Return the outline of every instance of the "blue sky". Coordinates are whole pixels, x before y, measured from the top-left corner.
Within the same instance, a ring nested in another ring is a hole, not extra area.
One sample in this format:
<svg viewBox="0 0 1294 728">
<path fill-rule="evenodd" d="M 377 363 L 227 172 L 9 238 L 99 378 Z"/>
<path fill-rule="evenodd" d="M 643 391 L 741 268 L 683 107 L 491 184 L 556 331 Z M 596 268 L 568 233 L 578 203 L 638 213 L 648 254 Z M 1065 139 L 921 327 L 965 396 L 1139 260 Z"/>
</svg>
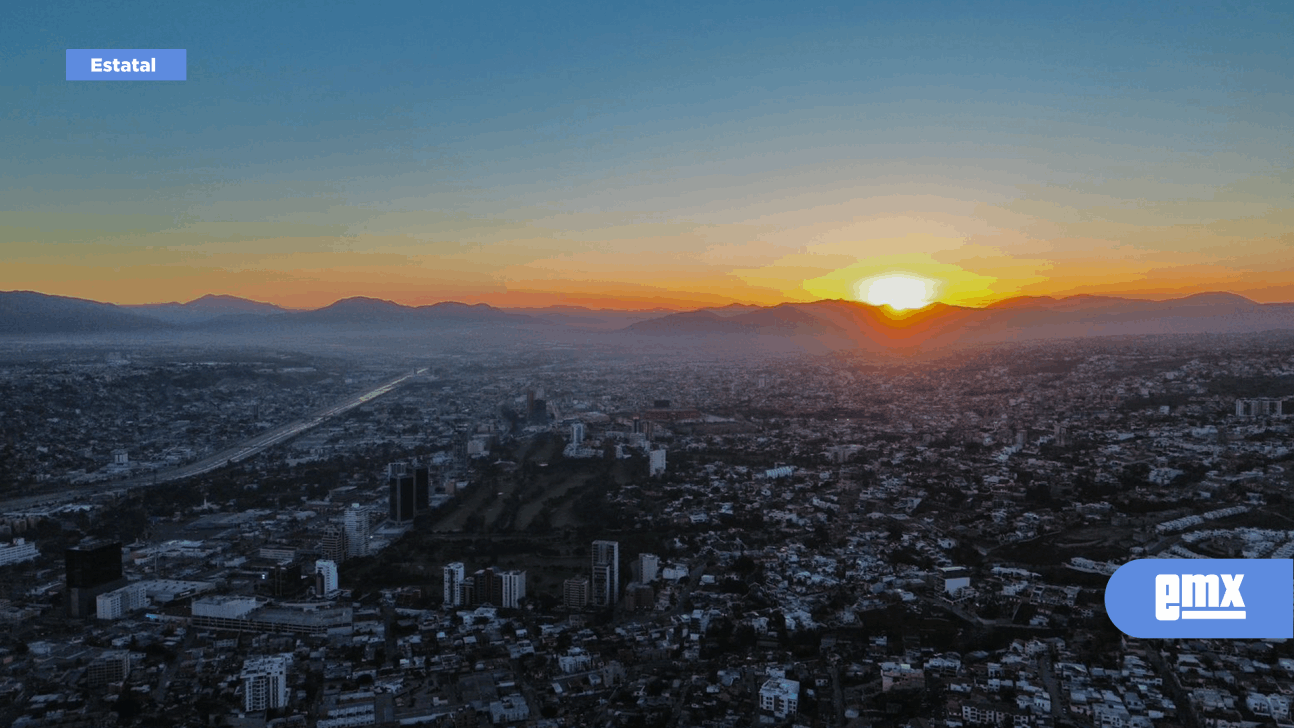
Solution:
<svg viewBox="0 0 1294 728">
<path fill-rule="evenodd" d="M 894 268 L 940 279 L 950 300 L 980 302 L 1022 293 L 1112 292 L 1158 296 L 1220 287 L 1286 301 L 1294 291 L 1279 262 L 1290 224 L 1292 7 L 1287 3 L 1072 3 L 696 4 L 490 3 L 486 4 L 20 3 L 1 11 L 5 147 L 0 174 L 0 289 L 25 288 L 125 302 L 226 292 L 308 306 L 381 286 L 401 300 L 553 301 L 603 297 L 674 302 L 801 300 L 848 292 L 850 278 Z M 186 48 L 187 82 L 64 82 L 65 48 Z"/>
</svg>

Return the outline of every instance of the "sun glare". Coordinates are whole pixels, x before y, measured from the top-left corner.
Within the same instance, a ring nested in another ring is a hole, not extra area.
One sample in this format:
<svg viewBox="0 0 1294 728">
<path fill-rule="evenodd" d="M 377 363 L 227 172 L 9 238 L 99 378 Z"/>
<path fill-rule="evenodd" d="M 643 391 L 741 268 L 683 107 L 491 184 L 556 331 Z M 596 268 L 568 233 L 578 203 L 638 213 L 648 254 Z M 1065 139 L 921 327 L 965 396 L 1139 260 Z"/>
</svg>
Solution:
<svg viewBox="0 0 1294 728">
<path fill-rule="evenodd" d="M 857 287 L 857 298 L 869 304 L 876 306 L 886 305 L 896 310 L 920 309 L 933 302 L 938 286 L 936 281 L 905 273 L 888 273 L 860 281 Z"/>
</svg>

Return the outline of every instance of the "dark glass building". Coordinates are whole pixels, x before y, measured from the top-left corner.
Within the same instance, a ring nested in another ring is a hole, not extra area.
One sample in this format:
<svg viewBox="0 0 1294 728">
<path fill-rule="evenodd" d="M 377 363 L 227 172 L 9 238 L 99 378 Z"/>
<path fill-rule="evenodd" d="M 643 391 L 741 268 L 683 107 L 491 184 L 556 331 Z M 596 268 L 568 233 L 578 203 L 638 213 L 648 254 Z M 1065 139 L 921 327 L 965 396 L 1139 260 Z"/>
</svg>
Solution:
<svg viewBox="0 0 1294 728">
<path fill-rule="evenodd" d="M 415 510 L 420 512 L 428 509 L 430 504 L 430 474 L 428 466 L 424 465 L 416 465 L 413 470 L 414 480 L 414 504 Z"/>
<path fill-rule="evenodd" d="M 68 615 L 72 617 L 88 617 L 95 613 L 97 596 L 125 585 L 128 581 L 123 577 L 122 562 L 122 547 L 120 542 L 99 541 L 82 543 L 65 551 L 66 592 L 66 606 Z"/>
<path fill-rule="evenodd" d="M 395 522 L 402 522 L 412 520 L 415 512 L 415 476 L 411 473 L 390 478 L 389 483 L 389 518 Z"/>
<path fill-rule="evenodd" d="M 66 578 L 68 588 L 91 588 L 120 579 L 123 575 L 122 564 L 122 547 L 120 542 L 89 542 L 67 549 L 65 553 Z"/>
</svg>

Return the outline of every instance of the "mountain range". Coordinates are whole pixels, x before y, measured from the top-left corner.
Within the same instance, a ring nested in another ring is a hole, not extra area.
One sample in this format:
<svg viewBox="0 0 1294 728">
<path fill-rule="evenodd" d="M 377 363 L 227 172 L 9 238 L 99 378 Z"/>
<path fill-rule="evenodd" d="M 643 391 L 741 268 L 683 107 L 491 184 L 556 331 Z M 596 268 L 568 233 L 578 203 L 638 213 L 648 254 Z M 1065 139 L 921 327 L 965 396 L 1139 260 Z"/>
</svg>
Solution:
<svg viewBox="0 0 1294 728">
<path fill-rule="evenodd" d="M 768 336 L 799 337 L 821 342 L 834 349 L 901 350 L 1011 341 L 1119 335 L 1242 333 L 1294 328 L 1294 304 L 1261 304 L 1231 293 L 1204 293 L 1163 301 L 1084 295 L 1061 298 L 1020 296 L 977 309 L 937 303 L 911 312 L 899 312 L 858 302 L 838 300 L 782 304 L 728 316 L 709 309 L 678 313 L 630 325 L 631 332 L 656 336 Z"/>
<path fill-rule="evenodd" d="M 685 345 L 703 342 L 735 346 L 752 341 L 771 341 L 808 351 L 841 350 L 896 352 L 935 349 L 958 345 L 1095 336 L 1164 334 L 1247 333 L 1294 328 L 1294 303 L 1261 304 L 1231 293 L 1204 293 L 1160 301 L 1086 295 L 1063 297 L 1017 297 L 979 308 L 936 304 L 906 313 L 853 301 L 829 300 L 768 306 L 736 305 L 682 312 L 662 310 L 626 311 L 565 306 L 525 309 L 502 309 L 484 304 L 446 302 L 414 307 L 374 298 L 347 298 L 316 310 L 298 311 L 230 296 L 205 296 L 190 302 L 124 306 L 25 291 L 0 292 L 0 335 L 86 334 L 196 332 L 222 333 L 354 331 L 467 329 L 488 336 L 524 327 L 542 336 L 562 338 L 564 334 L 601 335 L 613 342 L 639 341 Z"/>
<path fill-rule="evenodd" d="M 189 302 L 181 304 L 176 302 L 155 304 L 127 305 L 119 307 L 131 312 L 173 323 L 193 323 L 210 320 L 221 316 L 242 314 L 267 315 L 287 313 L 286 309 L 272 304 L 258 302 L 233 296 L 209 294 Z"/>
</svg>

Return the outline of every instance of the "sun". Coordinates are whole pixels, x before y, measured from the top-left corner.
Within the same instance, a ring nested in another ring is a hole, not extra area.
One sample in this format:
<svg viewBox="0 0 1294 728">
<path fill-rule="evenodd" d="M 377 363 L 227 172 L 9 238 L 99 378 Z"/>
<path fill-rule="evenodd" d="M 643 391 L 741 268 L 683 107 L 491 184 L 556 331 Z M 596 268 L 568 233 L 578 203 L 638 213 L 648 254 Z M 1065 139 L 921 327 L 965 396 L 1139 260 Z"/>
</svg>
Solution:
<svg viewBox="0 0 1294 728">
<path fill-rule="evenodd" d="M 896 310 L 918 309 L 927 306 L 933 302 L 938 289 L 937 281 L 906 273 L 886 273 L 860 281 L 856 287 L 856 298 L 874 306 L 888 306 Z"/>
</svg>

